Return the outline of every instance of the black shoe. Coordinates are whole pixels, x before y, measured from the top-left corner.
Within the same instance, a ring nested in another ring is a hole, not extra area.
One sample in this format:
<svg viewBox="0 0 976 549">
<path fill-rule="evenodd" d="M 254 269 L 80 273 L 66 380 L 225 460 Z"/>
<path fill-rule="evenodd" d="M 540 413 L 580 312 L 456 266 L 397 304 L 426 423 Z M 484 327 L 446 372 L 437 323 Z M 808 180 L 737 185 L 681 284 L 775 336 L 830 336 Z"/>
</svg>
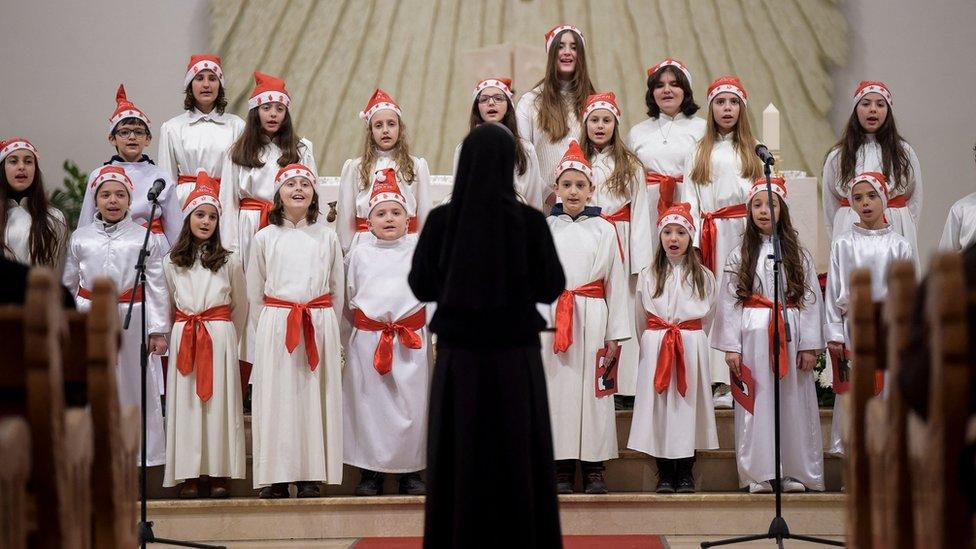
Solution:
<svg viewBox="0 0 976 549">
<path fill-rule="evenodd" d="M 321 496 L 321 490 L 318 482 L 311 481 L 296 482 L 297 490 L 297 498 L 316 498 Z"/>
<path fill-rule="evenodd" d="M 556 463 L 556 488 L 557 494 L 573 494 L 576 469 L 576 464 L 575 460 L 558 460 Z"/>
<path fill-rule="evenodd" d="M 375 496 L 383 494 L 383 486 L 385 475 L 374 471 L 363 469 L 361 475 L 360 483 L 355 488 L 355 495 L 360 496 Z"/>
<path fill-rule="evenodd" d="M 675 493 L 674 476 L 675 478 L 675 460 L 661 458 L 656 459 L 658 470 L 658 483 L 655 489 L 656 493 L 666 494 Z"/>
<path fill-rule="evenodd" d="M 585 475 L 584 484 L 584 492 L 587 494 L 607 494 L 608 490 L 603 471 L 590 471 Z"/>
<path fill-rule="evenodd" d="M 635 396 L 614 395 L 614 406 L 615 410 L 633 410 L 634 408 Z"/>
<path fill-rule="evenodd" d="M 693 474 L 693 465 L 696 458 L 692 457 L 677 460 L 675 479 L 676 489 L 677 493 L 693 493 L 696 491 Z"/>
<path fill-rule="evenodd" d="M 274 483 L 264 487 L 259 492 L 259 498 L 264 499 L 280 499 L 289 498 L 288 483 Z"/>
<path fill-rule="evenodd" d="M 426 485 L 421 479 L 419 473 L 407 473 L 399 476 L 398 483 L 398 488 L 399 494 L 404 495 L 418 496 L 426 494 Z"/>
</svg>

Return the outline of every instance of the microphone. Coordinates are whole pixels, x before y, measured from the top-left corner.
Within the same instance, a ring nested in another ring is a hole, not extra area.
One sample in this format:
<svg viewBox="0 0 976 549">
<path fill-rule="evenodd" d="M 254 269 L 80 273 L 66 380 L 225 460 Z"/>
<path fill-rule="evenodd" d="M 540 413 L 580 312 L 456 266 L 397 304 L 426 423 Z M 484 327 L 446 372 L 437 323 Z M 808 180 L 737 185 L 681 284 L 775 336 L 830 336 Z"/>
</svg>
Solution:
<svg viewBox="0 0 976 549">
<path fill-rule="evenodd" d="M 755 150 L 756 155 L 762 160 L 764 164 L 773 165 L 775 164 L 775 159 L 773 155 L 763 143 L 757 143 Z"/>
<path fill-rule="evenodd" d="M 148 193 L 147 199 L 151 202 L 157 200 L 159 196 L 165 188 L 166 184 L 165 180 L 161 178 L 154 180 L 151 188 Z"/>
</svg>

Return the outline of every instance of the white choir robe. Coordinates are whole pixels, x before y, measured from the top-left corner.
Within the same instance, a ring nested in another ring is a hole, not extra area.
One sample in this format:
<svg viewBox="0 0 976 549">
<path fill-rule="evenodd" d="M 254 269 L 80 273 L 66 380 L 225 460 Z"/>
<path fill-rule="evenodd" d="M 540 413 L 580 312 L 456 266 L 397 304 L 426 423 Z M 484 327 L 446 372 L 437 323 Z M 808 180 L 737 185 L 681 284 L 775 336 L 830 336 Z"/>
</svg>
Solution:
<svg viewBox="0 0 976 549">
<path fill-rule="evenodd" d="M 374 356 L 383 332 L 354 329 L 346 347 L 346 366 L 343 372 L 344 463 L 360 468 L 387 473 L 407 473 L 423 470 L 426 465 L 426 436 L 430 363 L 429 359 L 428 330 L 425 326 L 416 332 L 422 341 L 421 349 L 411 349 L 401 343 L 399 335 L 394 336 L 392 370 L 383 376 L 374 368 Z M 407 283 L 416 240 L 405 236 L 393 241 L 376 239 L 356 245 L 347 256 L 346 293 L 349 311 L 359 310 L 369 318 L 381 322 L 394 322 L 410 316 L 424 308 L 424 304 L 415 298 Z"/>
<path fill-rule="evenodd" d="M 620 221 L 613 223 L 619 246 L 623 253 L 622 259 L 628 285 L 628 296 L 627 311 L 636 311 L 635 302 L 637 275 L 651 263 L 651 244 L 656 238 L 650 228 L 647 197 L 643 180 L 643 171 L 638 167 L 629 183 L 629 189 L 623 196 L 612 193 L 604 184 L 614 170 L 614 160 L 608 153 L 600 152 L 591 161 L 595 191 L 590 200 L 591 204 L 600 207 L 603 215 L 612 215 L 629 204 L 631 209 L 631 221 Z M 620 358 L 618 365 L 618 387 L 620 395 L 634 395 L 637 387 L 637 368 L 639 353 L 639 333 L 643 322 L 634 314 L 631 319 L 634 330 L 626 341 L 621 343 Z"/>
<path fill-rule="evenodd" d="M 921 171 L 917 155 L 914 150 L 908 143 L 903 141 L 902 145 L 907 153 L 911 170 L 902 189 L 896 189 L 894 180 L 888 180 L 890 197 L 894 198 L 902 195 L 906 196 L 906 208 L 889 208 L 885 210 L 885 215 L 895 232 L 905 236 L 912 246 L 914 256 L 919 258 L 917 228 L 922 207 L 923 191 Z M 836 148 L 828 153 L 823 169 L 822 188 L 822 203 L 827 234 L 832 241 L 845 232 L 855 223 L 859 221 L 857 214 L 848 206 L 842 206 L 840 201 L 847 198 L 847 181 L 840 181 L 840 150 Z M 873 134 L 867 134 L 865 143 L 858 149 L 855 167 L 855 175 L 868 171 L 884 173 L 881 148 Z M 916 261 L 916 270 L 920 271 L 920 265 Z"/>
<path fill-rule="evenodd" d="M 131 162 L 120 161 L 120 157 L 114 156 L 109 164 L 123 168 L 133 184 L 134 190 L 130 198 L 129 214 L 135 223 L 145 227 L 149 220 L 151 205 L 147 196 L 155 180 L 161 178 L 165 180 L 166 186 L 158 198 L 159 205 L 154 215 L 154 219 L 159 219 L 162 224 L 163 233 L 153 233 L 153 238 L 158 241 L 162 254 L 167 253 L 171 245 L 175 243 L 182 229 L 184 218 L 175 187 L 175 182 L 168 173 L 149 161 Z M 91 224 L 97 211 L 95 203 L 95 193 L 90 184 L 98 174 L 100 168 L 90 172 L 78 220 L 78 229 Z"/>
<path fill-rule="evenodd" d="M 851 344 L 848 317 L 850 301 L 850 276 L 856 268 L 868 268 L 871 273 L 872 299 L 876 302 L 884 300 L 887 294 L 887 271 L 892 262 L 900 260 L 916 262 L 911 245 L 907 239 L 893 230 L 890 225 L 882 229 L 872 230 L 862 228 L 855 224 L 849 230 L 835 238 L 831 246 L 825 301 L 825 317 L 824 337 L 826 341 L 845 343 L 850 350 Z M 842 433 L 848 407 L 847 394 L 835 396 L 834 412 L 832 421 L 830 453 L 844 454 Z M 832 369 L 832 362 L 828 353 L 828 367 Z"/>
<path fill-rule="evenodd" d="M 357 218 L 367 219 L 369 212 L 369 202 L 373 187 L 372 175 L 377 171 L 390 168 L 397 171 L 397 182 L 406 201 L 408 217 L 416 217 L 417 234 L 411 233 L 410 238 L 416 239 L 431 208 L 430 172 L 425 159 L 411 156 L 415 177 L 415 182 L 406 182 L 390 151 L 376 150 L 376 160 L 370 174 L 370 182 L 366 189 L 362 188 L 359 170 L 364 158 L 347 159 L 342 168 L 339 182 L 337 212 L 335 226 L 344 252 L 348 252 L 355 244 L 376 239 L 371 232 L 357 232 Z"/>
<path fill-rule="evenodd" d="M 545 198 L 549 192 L 545 187 L 534 145 L 525 139 L 520 138 L 527 159 L 525 173 L 519 175 L 517 166 L 514 171 L 514 185 L 518 200 L 533 207 L 541 212 L 545 213 Z M 458 143 L 454 153 L 452 174 L 456 177 L 462 143 Z M 440 204 L 449 203 L 451 197 L 450 192 Z"/>
<path fill-rule="evenodd" d="M 649 118 L 633 126 L 627 136 L 627 145 L 640 159 L 646 172 L 681 178 L 685 172 L 685 165 L 706 131 L 706 121 L 698 117 L 688 117 L 679 112 L 674 118 L 662 113 L 657 119 Z M 646 185 L 650 223 L 652 227 L 656 226 L 658 215 L 658 206 L 660 195 L 660 185 Z M 673 197 L 676 202 L 681 199 L 683 183 L 678 183 Z M 652 244 L 652 253 L 656 253 L 660 241 L 656 238 Z"/>
<path fill-rule="evenodd" d="M 282 150 L 273 142 L 269 142 L 262 150 L 259 156 L 264 165 L 256 168 L 247 168 L 234 163 L 229 152 L 225 157 L 221 172 L 220 199 L 222 210 L 220 222 L 221 242 L 224 247 L 233 251 L 240 251 L 242 264 L 248 266 L 251 242 L 259 228 L 260 211 L 240 209 L 240 201 L 245 198 L 257 199 L 273 203 L 275 192 L 275 179 L 278 172 L 282 167 L 278 163 Z M 303 137 L 298 144 L 299 162 L 308 167 L 317 178 L 317 171 L 311 142 Z M 327 214 L 329 207 L 320 200 L 319 207 L 320 215 Z M 248 345 L 242 345 L 246 350 L 244 359 L 251 363 Z M 313 182 L 320 197 L 324 195 L 317 181 Z"/>
<path fill-rule="evenodd" d="M 693 218 L 695 222 L 694 245 L 699 248 L 702 229 L 702 213 L 714 211 L 729 206 L 746 203 L 753 182 L 741 175 L 742 168 L 739 156 L 733 146 L 733 131 L 717 138 L 711 153 L 711 183 L 695 182 L 691 176 L 695 152 L 695 148 L 691 149 L 685 165 L 684 181 L 682 186 L 681 201 L 690 203 Z M 718 279 L 730 253 L 739 249 L 746 226 L 747 218 L 714 219 L 716 229 L 715 242 L 715 274 Z M 728 367 L 725 362 L 723 353 L 712 351 L 710 360 L 713 383 L 729 384 L 730 380 Z"/>
<path fill-rule="evenodd" d="M 683 397 L 678 390 L 677 363 L 672 371 L 671 383 L 663 393 L 657 393 L 654 384 L 658 358 L 666 331 L 645 329 L 640 338 L 640 361 L 638 373 L 638 385 L 628 447 L 659 458 L 674 459 L 693 457 L 697 449 L 718 449 L 717 430 L 712 399 L 708 338 L 704 330 L 681 330 L 686 378 L 686 392 Z M 644 268 L 638 279 L 637 303 L 641 314 L 652 313 L 670 324 L 679 324 L 688 320 L 701 319 L 703 326 L 707 325 L 713 313 L 716 291 L 715 277 L 707 269 L 703 269 L 705 296 L 700 298 L 690 278 L 685 279 L 687 271 L 681 262 L 671 263 L 662 294 L 654 298 L 657 279 L 653 267 Z"/>
<path fill-rule="evenodd" d="M 179 176 L 196 177 L 198 171 L 203 170 L 211 177 L 220 179 L 225 158 L 229 153 L 230 148 L 243 131 L 245 124 L 241 118 L 229 112 L 221 114 L 214 110 L 206 115 L 194 108 L 164 122 L 160 130 L 158 159 L 160 167 L 168 173 L 173 181 L 177 181 L 177 192 L 180 204 L 184 204 L 196 182 L 179 183 Z"/>
<path fill-rule="evenodd" d="M 91 223 L 75 231 L 70 240 L 62 282 L 75 298 L 79 311 L 88 311 L 91 305 L 89 300 L 78 296 L 79 288 L 93 291 L 95 279 L 108 277 L 115 285 L 118 295 L 130 290 L 135 279 L 135 267 L 144 239 L 146 229 L 136 224 L 127 213 L 123 220 L 113 225 L 107 225 L 98 217 Z M 163 273 L 162 261 L 163 255 L 157 240 L 150 239 L 146 267 L 146 290 L 143 304 L 137 300 L 133 308 L 130 326 L 121 335 L 116 372 L 120 405 L 141 407 L 141 359 L 140 355 L 143 305 L 145 305 L 147 345 L 149 335 L 157 334 L 166 335 L 170 330 L 170 304 Z M 149 466 L 162 465 L 165 461 L 165 440 L 159 382 L 159 377 L 147 374 L 147 462 Z M 158 356 L 150 353 L 149 360 L 150 373 L 161 370 Z M 118 304 L 120 328 L 128 307 L 128 302 Z"/>
<path fill-rule="evenodd" d="M 22 198 L 20 202 L 7 198 L 6 209 L 6 223 L 3 241 L 7 249 L 0 249 L 0 254 L 24 264 L 32 265 L 29 246 L 30 230 L 33 219 L 26 207 L 26 198 Z M 48 207 L 49 216 L 53 218 L 57 244 L 57 248 L 52 268 L 59 273 L 63 268 L 66 247 L 68 243 L 68 227 L 63 213 L 55 207 Z"/>
<path fill-rule="evenodd" d="M 212 342 L 213 388 L 212 396 L 205 403 L 196 393 L 197 363 L 189 374 L 183 375 L 176 366 L 183 343 L 184 321 L 174 321 L 170 343 L 170 366 L 167 374 L 166 425 L 166 464 L 162 486 L 173 486 L 184 480 L 203 476 L 246 479 L 245 439 L 242 396 L 238 358 L 239 335 L 246 328 L 247 302 L 244 285 L 244 271 L 237 253 L 233 253 L 216 273 L 203 266 L 199 259 L 189 268 L 177 267 L 168 254 L 163 262 L 163 271 L 174 309 L 189 315 L 198 314 L 215 307 L 229 304 L 232 308 L 231 321 L 203 321 L 202 325 L 208 332 Z M 196 360 L 200 360 L 201 351 L 198 346 Z"/>
<path fill-rule="evenodd" d="M 564 93 L 563 97 L 567 104 L 567 121 L 568 130 L 565 136 L 555 142 L 542 129 L 540 125 L 538 111 L 535 101 L 541 92 L 541 85 L 525 93 L 520 99 L 516 107 L 516 121 L 520 137 L 532 143 L 535 149 L 543 182 L 548 182 L 553 180 L 555 170 L 572 140 L 580 140 L 582 124 L 575 106 L 568 95 Z M 553 193 L 545 187 L 543 193 L 543 202 Z"/>
<path fill-rule="evenodd" d="M 558 354 L 553 353 L 554 332 L 548 331 L 541 334 L 542 360 L 547 383 L 555 460 L 576 459 L 593 462 L 616 458 L 618 454 L 614 402 L 611 396 L 596 398 L 596 355 L 605 345 L 606 341 L 627 339 L 633 331 L 633 309 L 628 309 L 627 301 L 628 291 L 627 277 L 620 259 L 613 227 L 598 216 L 598 208 L 588 206 L 575 221 L 568 214 L 552 215 L 547 219 L 566 278 L 566 289 L 571 290 L 594 281 L 604 281 L 605 299 L 574 296 L 573 343 L 566 351 Z M 555 324 L 557 302 L 541 307 L 551 326 Z"/>
<path fill-rule="evenodd" d="M 303 218 L 297 225 L 285 219 L 282 226 L 270 225 L 255 234 L 246 271 L 246 283 L 249 305 L 248 331 L 254 343 L 252 405 L 253 479 L 255 488 L 279 482 L 316 481 L 338 484 L 342 482 L 342 391 L 338 310 L 344 302 L 343 259 L 337 236 L 321 219 L 309 226 Z M 264 306 L 264 295 L 301 304 L 332 293 L 332 308 L 309 308 L 320 362 L 313 372 L 307 364 L 305 335 L 291 354 L 284 343 L 290 309 Z"/>
<path fill-rule="evenodd" d="M 959 251 L 976 242 L 976 193 L 971 193 L 954 203 L 949 211 L 940 242 L 940 249 L 947 250 Z"/>
<path fill-rule="evenodd" d="M 750 414 L 738 405 L 734 410 L 736 453 L 740 487 L 774 478 L 774 376 L 768 331 L 772 311 L 764 308 L 743 308 L 735 296 L 738 270 L 742 268 L 740 252 L 736 250 L 730 254 L 719 284 L 719 293 L 710 337 L 712 347 L 723 352 L 742 353 L 742 363 L 749 367 L 755 380 L 755 414 Z M 820 353 L 825 347 L 822 333 L 823 319 L 823 305 L 817 277 L 811 256 L 803 251 L 806 294 L 802 308 L 786 308 L 785 314 L 792 336 L 787 352 L 788 372 L 780 381 L 782 476 L 795 478 L 810 490 L 824 490 L 823 443 L 813 369 L 805 372 L 797 370 L 797 353 L 803 349 Z M 773 300 L 773 261 L 767 258 L 773 251 L 772 240 L 764 236 L 758 255 L 753 292 Z"/>
</svg>

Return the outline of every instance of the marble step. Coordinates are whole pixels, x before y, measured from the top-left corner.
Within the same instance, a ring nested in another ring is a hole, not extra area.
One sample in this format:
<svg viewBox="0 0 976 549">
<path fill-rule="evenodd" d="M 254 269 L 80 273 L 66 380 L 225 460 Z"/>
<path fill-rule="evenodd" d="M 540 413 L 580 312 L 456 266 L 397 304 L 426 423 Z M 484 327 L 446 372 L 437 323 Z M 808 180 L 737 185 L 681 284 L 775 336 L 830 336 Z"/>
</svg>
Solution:
<svg viewBox="0 0 976 549">
<path fill-rule="evenodd" d="M 197 541 L 308 540 L 423 535 L 423 497 L 384 496 L 372 498 L 341 497 L 313 499 L 263 500 L 252 498 L 220 500 L 161 500 L 148 502 L 148 514 L 157 536 Z M 562 532 L 567 535 L 598 534 L 648 534 L 694 536 L 718 536 L 752 534 L 766 531 L 774 512 L 774 496 L 725 493 L 679 495 L 660 495 L 649 493 L 559 496 Z M 838 536 L 843 534 L 844 494 L 807 493 L 783 495 L 783 514 L 792 532 L 820 536 Z"/>
</svg>

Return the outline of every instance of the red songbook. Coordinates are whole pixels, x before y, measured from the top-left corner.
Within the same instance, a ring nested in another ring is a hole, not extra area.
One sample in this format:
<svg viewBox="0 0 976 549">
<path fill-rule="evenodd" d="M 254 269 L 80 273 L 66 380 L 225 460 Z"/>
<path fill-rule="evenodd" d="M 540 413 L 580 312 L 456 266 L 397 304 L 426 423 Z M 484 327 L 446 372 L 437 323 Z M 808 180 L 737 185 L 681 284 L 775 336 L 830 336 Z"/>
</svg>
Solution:
<svg viewBox="0 0 976 549">
<path fill-rule="evenodd" d="M 595 379 L 595 394 L 597 398 L 603 397 L 616 394 L 618 390 L 617 376 L 618 370 L 617 366 L 619 359 L 620 349 L 617 354 L 610 362 L 606 361 L 606 356 L 608 352 L 608 348 L 604 347 L 597 352 L 596 356 Z"/>
<path fill-rule="evenodd" d="M 849 352 L 844 346 L 842 353 L 829 352 L 832 365 L 832 371 L 833 375 L 832 388 L 835 394 L 844 394 L 848 392 L 850 387 L 850 375 Z"/>
<path fill-rule="evenodd" d="M 752 415 L 754 413 L 755 395 L 755 381 L 749 368 L 744 363 L 740 365 L 740 375 L 738 376 L 730 372 L 732 384 L 731 385 L 731 391 L 735 402 Z"/>
</svg>

